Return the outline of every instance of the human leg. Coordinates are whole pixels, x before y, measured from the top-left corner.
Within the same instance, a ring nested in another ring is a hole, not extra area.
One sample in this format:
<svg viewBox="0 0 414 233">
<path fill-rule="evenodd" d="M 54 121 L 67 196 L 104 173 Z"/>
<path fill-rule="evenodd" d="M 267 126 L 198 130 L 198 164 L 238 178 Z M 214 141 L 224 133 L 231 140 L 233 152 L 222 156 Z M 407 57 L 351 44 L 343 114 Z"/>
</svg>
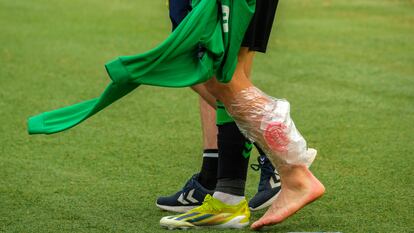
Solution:
<svg viewBox="0 0 414 233">
<path fill-rule="evenodd" d="M 224 106 L 221 102 L 217 102 L 217 116 L 218 138 L 219 153 L 218 174 L 217 173 L 218 180 L 216 189 L 213 196 L 228 204 L 232 204 L 239 203 L 244 197 L 248 166 L 250 155 L 252 148 L 252 143 L 242 134 L 234 121 L 230 116 Z M 251 72 L 251 67 L 253 63 L 254 52 L 245 47 L 241 47 L 239 54 L 238 62 L 243 69 L 247 72 Z"/>
<path fill-rule="evenodd" d="M 177 212 L 185 212 L 202 204 L 205 197 L 208 193 L 212 195 L 216 185 L 217 179 L 218 156 L 217 141 L 217 128 L 215 124 L 216 120 L 216 116 L 215 109 L 210 106 L 201 96 L 199 101 L 203 140 L 203 145 L 202 162 L 199 173 L 192 175 L 181 190 L 169 196 L 164 196 L 157 198 L 156 204 L 160 209 Z"/>
<path fill-rule="evenodd" d="M 251 225 L 251 228 L 256 230 L 265 226 L 277 224 L 281 222 L 301 209 L 308 204 L 314 201 L 323 195 L 325 189 L 323 185 L 311 172 L 306 165 L 284 165 L 279 168 L 278 167 L 282 183 L 282 188 L 280 193 L 264 215 L 258 220 Z"/>
<path fill-rule="evenodd" d="M 248 205 L 244 195 L 248 164 L 250 152 L 252 145 L 241 133 L 234 122 L 221 122 L 218 126 L 218 144 L 219 152 L 217 178 L 217 184 L 213 195 L 207 195 L 202 205 L 183 214 L 174 216 L 166 216 L 160 220 L 160 225 L 170 229 L 182 229 L 204 227 L 227 228 L 242 228 L 249 224 L 250 213 Z M 219 120 L 221 117 L 220 113 L 224 110 L 218 109 L 219 113 Z"/>
<path fill-rule="evenodd" d="M 217 184 L 213 196 L 207 195 L 205 200 L 202 205 L 183 214 L 174 216 L 168 216 L 161 219 L 159 223 L 163 226 L 171 229 L 180 228 L 180 229 L 201 227 L 205 226 L 227 228 L 240 228 L 249 225 L 250 211 L 244 195 L 248 164 L 252 147 L 252 143 L 244 137 L 232 118 L 228 114 L 221 103 L 217 103 L 217 126 L 218 130 L 217 141 L 219 152 L 217 175 Z M 247 64 L 253 64 L 245 59 L 240 63 Z M 244 49 L 240 54 L 248 50 Z M 203 88 L 197 88 L 197 90 L 203 90 Z M 252 60 L 254 56 L 249 56 Z"/>
<path fill-rule="evenodd" d="M 210 190 L 214 190 L 216 186 L 217 178 L 218 155 L 217 134 L 217 127 L 215 126 L 216 118 L 215 113 L 215 109 L 210 106 L 204 99 L 200 97 L 199 101 L 201 122 L 202 129 L 203 143 L 203 158 L 200 173 L 198 180 L 202 186 Z"/>
<path fill-rule="evenodd" d="M 235 124 L 228 123 L 223 125 L 219 125 L 218 142 L 219 149 L 218 168 L 217 176 L 218 178 L 217 186 L 213 195 L 207 194 L 201 206 L 194 208 L 183 214 L 174 216 L 166 216 L 160 220 L 160 225 L 170 229 L 182 229 L 204 227 L 227 228 L 242 228 L 249 224 L 250 213 L 247 201 L 244 197 L 245 184 L 246 180 L 248 160 L 251 148 L 251 143 L 245 139 Z M 246 149 L 246 143 L 250 144 Z"/>
<path fill-rule="evenodd" d="M 216 100 L 206 89 L 203 85 L 196 85 L 191 88 L 200 95 L 199 101 L 201 121 L 203 141 L 203 158 L 201 170 L 198 176 L 198 180 L 202 186 L 212 191 L 215 187 L 216 181 L 218 152 L 217 145 L 217 129 L 215 125 L 216 118 L 215 113 L 215 104 Z M 177 27 L 188 13 L 191 9 L 191 0 L 169 0 L 170 16 L 173 27 L 173 29 Z"/>
<path fill-rule="evenodd" d="M 267 154 L 274 165 L 278 169 L 283 187 L 279 195 L 264 216 L 252 225 L 252 229 L 258 229 L 264 226 L 279 223 L 306 205 L 323 195 L 324 191 L 324 187 L 313 175 L 308 168 L 317 152 L 311 149 L 307 150 L 306 143 L 301 135 L 297 131 L 289 114 L 289 106 L 287 101 L 277 100 L 267 96 L 256 88 L 252 84 L 245 74 L 242 67 L 238 66 L 232 80 L 227 84 L 220 83 L 214 79 L 207 82 L 206 86 L 210 92 L 225 105 L 228 111 L 236 121 L 240 129 L 245 133 L 247 137 L 255 141 Z"/>
<path fill-rule="evenodd" d="M 219 189 L 226 189 L 226 186 L 237 186 L 239 190 L 243 190 L 242 192 L 226 193 L 226 190 L 221 190 L 220 193 L 231 194 L 230 199 L 237 200 L 244 195 L 245 182 L 246 176 L 241 174 L 245 174 L 247 170 L 248 160 L 242 156 L 247 144 L 246 139 L 234 140 L 236 138 L 244 138 L 241 134 L 231 117 L 228 117 L 231 121 L 218 123 L 218 126 L 221 132 L 220 135 L 222 139 L 221 154 L 227 154 L 222 157 L 222 167 L 227 167 L 235 164 L 240 164 L 235 168 L 240 172 L 228 173 L 222 172 L 219 178 Z M 266 50 L 267 40 L 270 33 L 271 25 L 269 25 L 264 29 L 264 35 L 256 34 L 248 38 L 243 43 L 248 47 L 242 47 L 239 54 L 240 59 L 238 60 L 246 76 L 250 77 L 255 50 L 263 52 Z M 277 187 L 271 187 L 272 177 L 276 176 L 268 172 L 267 176 L 260 175 L 263 180 L 259 183 L 267 182 L 269 185 L 262 185 L 259 188 L 261 195 L 255 195 L 255 200 L 252 204 L 251 209 L 256 210 L 258 207 L 263 208 L 267 207 L 269 200 L 275 196 L 280 189 Z M 215 103 L 215 97 L 210 94 L 204 85 L 197 85 L 191 88 L 195 91 L 211 106 Z M 207 123 L 203 118 L 206 114 L 204 113 L 208 107 L 204 106 L 201 109 L 203 132 L 210 132 L 217 127 L 211 122 Z M 204 133 L 204 140 L 205 148 L 209 143 L 212 133 L 208 135 Z M 274 170 L 270 163 L 266 163 L 262 171 Z M 205 175 L 201 172 L 198 179 L 202 185 Z M 251 25 L 249 34 L 256 32 L 256 25 Z M 202 171 L 206 164 L 207 164 L 203 158 Z M 225 161 L 232 161 L 227 166 Z M 265 159 L 265 155 L 261 153 L 262 159 Z M 233 140 L 223 139 L 225 138 L 233 138 Z M 256 40 L 260 37 L 260 43 Z M 211 181 L 213 176 L 209 176 Z M 184 198 L 187 193 L 183 193 Z M 224 196 L 219 194 L 219 198 Z M 174 197 L 181 196 L 176 194 Z M 273 16 L 270 12 L 270 18 Z M 266 187 L 265 191 L 262 187 Z M 181 203 L 174 202 L 179 205 Z M 265 7 L 260 8 L 265 10 Z M 227 174 L 234 174 L 233 176 Z M 272 167 L 269 169 L 265 168 Z"/>
<path fill-rule="evenodd" d="M 233 120 L 229 116 L 228 118 L 232 121 L 219 123 L 219 136 L 221 139 L 221 154 L 224 154 L 221 163 L 221 168 L 230 167 L 236 167 L 235 172 L 219 172 L 219 192 L 230 195 L 230 201 L 239 200 L 238 197 L 244 196 L 244 191 L 245 175 L 247 171 L 248 160 L 241 155 L 245 153 L 245 147 L 248 143 L 241 134 Z M 260 0 L 258 3 L 258 9 L 253 21 L 246 35 L 243 45 L 247 47 L 241 49 L 239 55 L 239 67 L 243 67 L 243 72 L 246 77 L 250 77 L 254 54 L 255 51 L 265 52 L 277 4 L 277 0 L 269 1 Z M 192 88 L 212 106 L 215 101 L 215 97 L 210 94 L 203 85 L 197 85 Z M 272 195 L 259 195 L 260 199 L 259 206 L 266 207 L 261 204 L 266 204 L 267 201 L 279 192 L 279 187 L 273 188 L 269 185 Z M 203 130 L 208 131 L 214 126 L 203 124 Z M 270 183 L 273 172 L 265 178 Z M 260 153 L 263 160 L 265 157 L 264 153 Z M 210 144 L 205 139 L 203 144 Z M 232 190 L 232 185 L 237 187 L 233 187 L 236 191 Z M 236 141 L 235 138 L 242 138 Z M 174 4 L 171 0 L 169 4 Z M 203 138 L 208 140 L 208 136 Z M 265 163 L 270 167 L 270 163 Z M 219 194 L 219 198 L 224 196 Z M 236 162 L 237 166 L 231 166 L 235 164 Z M 230 191 L 225 189 L 230 188 Z M 258 25 L 265 25 L 263 26 L 256 26 Z M 236 150 L 240 152 L 235 153 Z M 204 115 L 202 111 L 202 117 Z"/>
<path fill-rule="evenodd" d="M 206 89 L 203 85 L 196 85 L 191 88 L 201 96 L 199 100 L 203 139 L 203 145 L 202 162 L 200 172 L 191 176 L 182 189 L 174 194 L 157 198 L 156 205 L 163 210 L 178 212 L 185 212 L 202 204 L 204 199 L 207 194 L 212 194 L 216 184 L 218 154 L 217 143 L 217 129 L 215 125 L 215 111 L 214 109 L 216 100 Z M 169 0 L 170 17 L 173 29 L 174 30 L 191 10 L 191 0 Z"/>
<path fill-rule="evenodd" d="M 257 192 L 249 201 L 249 207 L 251 211 L 255 211 L 263 209 L 269 206 L 275 199 L 279 193 L 281 188 L 280 178 L 276 169 L 272 165 L 264 151 L 255 142 L 255 146 L 259 153 L 259 157 L 257 158 L 258 164 L 252 167 L 255 170 L 260 170 L 260 179 Z M 270 34 L 271 25 L 261 29 L 261 33 L 257 33 L 257 29 L 254 23 L 252 23 L 249 30 L 253 31 L 246 33 L 254 34 L 255 38 L 249 37 L 245 38 L 244 45 L 240 50 L 238 62 L 243 69 L 245 77 L 251 80 L 251 75 L 254 57 L 255 57 L 256 51 L 265 53 L 267 48 L 267 41 Z M 262 15 L 259 17 L 254 17 L 253 21 L 260 21 L 260 23 L 268 23 L 272 21 L 274 16 L 277 4 L 277 1 L 273 2 L 272 1 L 268 2 L 259 1 L 257 6 L 258 13 Z M 265 8 L 271 8 L 264 11 Z"/>
</svg>

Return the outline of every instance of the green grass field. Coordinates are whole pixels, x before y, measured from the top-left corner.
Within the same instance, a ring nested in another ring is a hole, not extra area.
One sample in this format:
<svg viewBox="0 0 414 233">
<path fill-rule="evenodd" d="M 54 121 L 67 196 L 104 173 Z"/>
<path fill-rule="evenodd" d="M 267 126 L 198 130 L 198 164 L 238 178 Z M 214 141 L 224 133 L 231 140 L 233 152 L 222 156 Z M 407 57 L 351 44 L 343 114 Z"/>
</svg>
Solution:
<svg viewBox="0 0 414 233">
<path fill-rule="evenodd" d="M 156 46 L 168 35 L 170 28 L 165 0 L 152 1 L 132 0 L 103 1 L 93 0 L 52 1 L 40 0 L 26 1 L 0 0 L 0 232 L 166 232 L 158 223 L 160 218 L 171 213 L 159 211 L 154 204 L 157 196 L 169 194 L 179 189 L 190 175 L 198 171 L 201 160 L 201 136 L 197 100 L 197 96 L 187 89 L 164 89 L 152 87 L 142 87 L 113 106 L 70 131 L 50 136 L 29 136 L 26 132 L 26 120 L 28 116 L 98 96 L 108 82 L 103 64 L 116 56 L 139 53 Z M 323 198 L 307 207 L 282 224 L 264 229 L 264 232 L 306 232 L 323 231 L 354 232 L 414 232 L 414 226 L 414 27 L 414 2 L 410 0 L 331 0 L 282 0 L 267 54 L 256 56 L 253 79 L 257 86 L 273 96 L 288 98 L 292 105 L 292 113 L 297 125 L 311 146 L 319 149 L 319 156 L 311 169 L 327 187 L 327 193 Z M 252 197 L 256 191 L 259 173 L 249 170 L 247 196 Z M 252 220 L 258 219 L 264 212 L 253 213 Z M 241 232 L 236 230 L 220 230 L 219 232 Z M 201 230 L 197 232 L 209 232 L 214 230 Z"/>
</svg>

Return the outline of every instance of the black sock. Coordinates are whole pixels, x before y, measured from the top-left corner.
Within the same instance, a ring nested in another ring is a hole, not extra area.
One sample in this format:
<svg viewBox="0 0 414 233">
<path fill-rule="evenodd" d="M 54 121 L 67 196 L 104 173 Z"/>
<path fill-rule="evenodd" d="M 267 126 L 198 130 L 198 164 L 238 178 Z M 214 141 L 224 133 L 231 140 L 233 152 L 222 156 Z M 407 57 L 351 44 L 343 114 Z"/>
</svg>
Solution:
<svg viewBox="0 0 414 233">
<path fill-rule="evenodd" d="M 214 190 L 216 186 L 217 180 L 218 158 L 218 149 L 205 149 L 203 152 L 203 160 L 201 169 L 198 180 L 201 185 L 205 188 L 210 190 Z"/>
<path fill-rule="evenodd" d="M 218 191 L 234 195 L 244 196 L 245 184 L 250 153 L 252 146 L 250 142 L 243 136 L 234 122 L 218 125 L 218 142 L 219 152 L 217 182 L 216 191 Z"/>
</svg>

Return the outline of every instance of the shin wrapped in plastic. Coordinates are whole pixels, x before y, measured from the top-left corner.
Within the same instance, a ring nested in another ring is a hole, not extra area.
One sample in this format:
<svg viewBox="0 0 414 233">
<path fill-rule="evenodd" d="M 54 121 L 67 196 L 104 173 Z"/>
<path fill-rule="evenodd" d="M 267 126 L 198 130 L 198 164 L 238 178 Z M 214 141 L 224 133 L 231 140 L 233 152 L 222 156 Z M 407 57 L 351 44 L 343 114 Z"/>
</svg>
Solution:
<svg viewBox="0 0 414 233">
<path fill-rule="evenodd" d="M 296 127 L 290 116 L 290 105 L 288 101 L 282 99 L 278 99 L 268 96 L 258 89 L 254 87 L 250 87 L 241 91 L 227 108 L 228 112 L 233 117 L 242 133 L 251 140 L 259 144 L 276 167 L 286 164 L 305 165 L 309 167 L 313 161 L 316 155 L 316 150 L 307 148 L 307 143 Z"/>
</svg>

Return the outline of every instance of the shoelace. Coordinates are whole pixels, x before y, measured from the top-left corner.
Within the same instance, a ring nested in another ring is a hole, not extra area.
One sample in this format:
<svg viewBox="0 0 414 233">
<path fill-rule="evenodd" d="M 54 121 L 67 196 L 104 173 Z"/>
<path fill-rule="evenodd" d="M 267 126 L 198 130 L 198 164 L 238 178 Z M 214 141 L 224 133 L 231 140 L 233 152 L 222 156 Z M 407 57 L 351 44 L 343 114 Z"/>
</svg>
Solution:
<svg viewBox="0 0 414 233">
<path fill-rule="evenodd" d="M 257 171 L 262 170 L 266 173 L 270 175 L 270 174 L 272 175 L 274 174 L 279 175 L 279 173 L 271 168 L 270 166 L 265 166 L 265 162 L 263 162 L 263 165 L 260 161 L 260 157 L 258 157 L 258 163 L 256 164 L 251 164 L 250 166 L 252 170 Z"/>
<path fill-rule="evenodd" d="M 261 176 L 259 186 L 264 186 L 266 182 L 270 179 L 274 179 L 275 183 L 277 181 L 277 177 L 275 176 L 279 176 L 279 173 L 278 172 L 274 170 L 272 166 L 269 166 L 270 161 L 268 161 L 267 157 L 265 160 L 261 160 L 261 156 L 260 156 L 257 158 L 258 164 L 251 164 L 250 166 L 254 171 L 258 171 L 261 170 Z"/>
<path fill-rule="evenodd" d="M 204 200 L 202 205 L 201 206 L 204 211 L 210 213 L 215 213 L 219 211 L 219 209 L 215 204 L 214 206 L 214 201 L 212 196 L 206 196 L 205 200 Z"/>
</svg>

